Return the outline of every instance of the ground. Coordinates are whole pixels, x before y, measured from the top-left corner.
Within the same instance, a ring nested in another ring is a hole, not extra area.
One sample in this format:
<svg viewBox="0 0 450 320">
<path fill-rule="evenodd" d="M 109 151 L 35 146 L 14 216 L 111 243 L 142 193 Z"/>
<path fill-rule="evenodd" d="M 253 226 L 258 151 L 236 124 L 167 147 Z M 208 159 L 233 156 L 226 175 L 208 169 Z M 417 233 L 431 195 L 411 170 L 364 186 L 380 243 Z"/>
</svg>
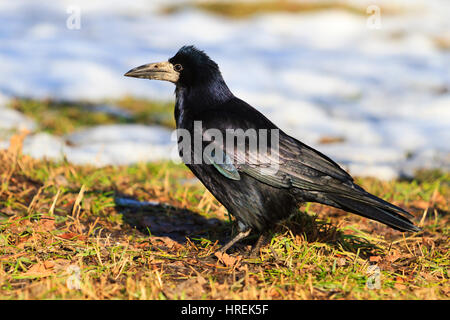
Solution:
<svg viewBox="0 0 450 320">
<path fill-rule="evenodd" d="M 5 66 L 0 82 L 0 115 L 7 106 L 29 117 L 37 125 L 32 134 L 45 132 L 62 139 L 81 129 L 111 124 L 143 124 L 174 128 L 173 101 L 173 88 L 163 84 L 122 77 L 127 70 L 144 63 L 170 58 L 182 44 L 196 44 L 218 62 L 231 89 L 302 141 L 321 145 L 320 149 L 341 163 L 355 164 L 350 171 L 366 174 L 373 163 L 378 177 L 388 163 L 387 177 L 405 163 L 424 165 L 428 160 L 442 168 L 435 154 L 422 153 L 426 149 L 448 152 L 449 58 L 450 43 L 446 0 L 390 3 L 378 0 L 381 22 L 377 28 L 376 10 L 365 1 L 313 1 L 310 5 L 293 1 L 152 1 L 110 5 L 110 1 L 73 1 L 69 7 L 65 1 L 45 1 L 36 6 L 32 0 L 19 2 L 1 1 L 0 18 L 8 27 L 1 35 L 0 55 Z M 449 299 L 448 224 L 449 172 L 419 171 L 412 179 L 384 181 L 357 177 L 357 182 L 371 192 L 410 211 L 423 232 L 402 234 L 378 223 L 328 207 L 312 204 L 300 206 L 298 214 L 270 230 L 270 243 L 263 246 L 256 258 L 247 255 L 257 236 L 251 237 L 220 257 L 213 254 L 236 231 L 224 208 L 215 200 L 184 166 L 166 162 L 97 168 L 29 158 L 20 152 L 24 135 L 12 128 L 10 119 L 0 118 L 8 130 L 0 130 L 0 148 L 13 133 L 9 150 L 0 151 L 0 299 Z M 82 16 L 80 29 L 67 26 L 70 10 L 79 8 Z M 33 6 L 34 14 L 30 16 L 28 3 Z M 162 102 L 149 101 L 157 96 Z"/>
<path fill-rule="evenodd" d="M 249 249 L 257 238 L 251 237 L 221 257 L 213 254 L 231 236 L 233 225 L 225 210 L 193 176 L 184 166 L 167 162 L 98 168 L 37 160 L 21 154 L 22 135 L 12 137 L 9 149 L 0 152 L 0 299 L 448 299 L 450 295 L 448 280 L 449 255 L 448 224 L 449 175 L 441 172 L 419 172 L 413 180 L 383 182 L 375 179 L 357 179 L 358 183 L 371 192 L 408 210 L 415 216 L 415 222 L 424 229 L 418 233 L 400 233 L 380 224 L 336 209 L 310 203 L 299 208 L 299 214 L 275 227 L 270 233 L 270 243 L 263 246 L 257 256 L 249 256 Z"/>
</svg>

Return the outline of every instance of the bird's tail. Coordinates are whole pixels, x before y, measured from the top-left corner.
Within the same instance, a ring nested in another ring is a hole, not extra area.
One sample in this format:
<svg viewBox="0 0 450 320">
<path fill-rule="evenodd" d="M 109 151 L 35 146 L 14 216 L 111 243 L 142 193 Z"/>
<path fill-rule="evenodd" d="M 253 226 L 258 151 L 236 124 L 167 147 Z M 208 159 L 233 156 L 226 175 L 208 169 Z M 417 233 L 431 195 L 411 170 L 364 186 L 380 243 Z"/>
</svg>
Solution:
<svg viewBox="0 0 450 320">
<path fill-rule="evenodd" d="M 413 224 L 406 216 L 413 217 L 410 213 L 365 191 L 361 187 L 359 192 L 353 192 L 348 194 L 344 193 L 327 193 L 326 198 L 332 201 L 334 206 L 342 209 L 383 223 L 397 230 L 404 231 L 411 231 L 416 232 L 422 230 Z"/>
</svg>

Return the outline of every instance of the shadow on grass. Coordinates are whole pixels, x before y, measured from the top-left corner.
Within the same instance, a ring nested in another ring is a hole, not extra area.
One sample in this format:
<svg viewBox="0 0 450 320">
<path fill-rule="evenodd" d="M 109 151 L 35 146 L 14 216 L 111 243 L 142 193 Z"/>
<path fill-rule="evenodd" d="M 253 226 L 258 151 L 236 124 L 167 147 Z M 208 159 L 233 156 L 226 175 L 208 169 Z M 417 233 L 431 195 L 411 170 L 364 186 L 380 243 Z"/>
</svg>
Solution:
<svg viewBox="0 0 450 320">
<path fill-rule="evenodd" d="M 218 241 L 222 246 L 230 239 L 232 227 L 230 223 L 214 218 L 207 218 L 195 212 L 183 208 L 179 208 L 158 202 L 143 202 L 116 193 L 115 203 L 125 222 L 145 234 L 160 237 L 168 237 L 182 245 L 186 244 L 186 238 L 195 239 L 203 238 L 213 242 Z M 334 226 L 319 220 L 314 216 L 300 213 L 276 226 L 272 232 L 283 232 L 288 228 L 294 236 L 299 235 L 309 242 L 319 242 L 328 244 L 341 250 L 355 253 L 359 251 L 359 256 L 366 258 L 380 252 L 381 249 L 366 239 L 358 236 L 345 234 Z M 242 250 L 245 245 L 254 245 L 259 235 L 255 234 L 235 245 L 231 252 L 235 249 Z"/>
<path fill-rule="evenodd" d="M 195 212 L 182 208 L 178 208 L 167 204 L 156 202 L 143 202 L 117 193 L 114 200 L 118 210 L 122 215 L 125 223 L 147 235 L 162 237 L 167 237 L 181 244 L 186 244 L 186 237 L 193 238 L 204 238 L 214 242 L 217 240 L 222 244 L 226 239 L 226 230 L 230 227 L 229 224 L 216 218 L 207 218 Z"/>
<path fill-rule="evenodd" d="M 302 212 L 300 212 L 289 219 L 279 224 L 274 231 L 283 232 L 288 228 L 294 236 L 298 235 L 303 237 L 308 243 L 318 242 L 327 244 L 337 249 L 358 254 L 361 258 L 368 258 L 373 255 L 377 255 L 383 252 L 383 249 L 374 244 L 366 238 L 356 235 L 350 234 L 346 234 L 333 225 L 329 223 L 319 220 L 317 216 L 312 216 Z"/>
</svg>

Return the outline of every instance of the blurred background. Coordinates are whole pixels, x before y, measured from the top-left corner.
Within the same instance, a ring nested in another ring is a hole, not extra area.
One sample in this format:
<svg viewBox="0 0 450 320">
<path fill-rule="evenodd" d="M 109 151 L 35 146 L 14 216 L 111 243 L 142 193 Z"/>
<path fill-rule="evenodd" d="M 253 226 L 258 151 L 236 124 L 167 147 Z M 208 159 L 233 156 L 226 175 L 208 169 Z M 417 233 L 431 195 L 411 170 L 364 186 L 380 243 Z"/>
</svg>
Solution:
<svg viewBox="0 0 450 320">
<path fill-rule="evenodd" d="M 183 45 L 192 44 L 205 51 L 217 62 L 228 85 L 234 94 L 253 105 L 289 134 L 329 155 L 353 174 L 388 179 L 411 175 L 420 168 L 450 171 L 450 2 L 446 0 L 357 1 L 319 0 L 238 1 L 152 0 L 121 1 L 115 0 L 42 0 L 0 1 L 0 148 L 7 148 L 12 135 L 26 128 L 30 133 L 24 142 L 24 153 L 36 157 L 102 166 L 170 159 L 174 144 L 170 138 L 173 127 L 174 86 L 170 83 L 126 78 L 122 75 L 130 69 L 144 63 L 167 60 Z"/>
</svg>

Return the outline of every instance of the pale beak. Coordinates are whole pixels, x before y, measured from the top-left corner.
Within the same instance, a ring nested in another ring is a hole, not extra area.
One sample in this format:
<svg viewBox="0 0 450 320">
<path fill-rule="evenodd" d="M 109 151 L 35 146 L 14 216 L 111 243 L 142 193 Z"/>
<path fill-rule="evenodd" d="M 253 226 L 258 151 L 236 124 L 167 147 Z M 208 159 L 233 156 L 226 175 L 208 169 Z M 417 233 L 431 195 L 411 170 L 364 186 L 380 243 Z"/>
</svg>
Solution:
<svg viewBox="0 0 450 320">
<path fill-rule="evenodd" d="M 147 79 L 160 80 L 169 81 L 175 83 L 179 80 L 179 72 L 175 71 L 172 64 L 169 62 L 160 62 L 158 63 L 152 63 L 140 66 L 132 69 L 123 75 L 126 76 Z"/>
</svg>

